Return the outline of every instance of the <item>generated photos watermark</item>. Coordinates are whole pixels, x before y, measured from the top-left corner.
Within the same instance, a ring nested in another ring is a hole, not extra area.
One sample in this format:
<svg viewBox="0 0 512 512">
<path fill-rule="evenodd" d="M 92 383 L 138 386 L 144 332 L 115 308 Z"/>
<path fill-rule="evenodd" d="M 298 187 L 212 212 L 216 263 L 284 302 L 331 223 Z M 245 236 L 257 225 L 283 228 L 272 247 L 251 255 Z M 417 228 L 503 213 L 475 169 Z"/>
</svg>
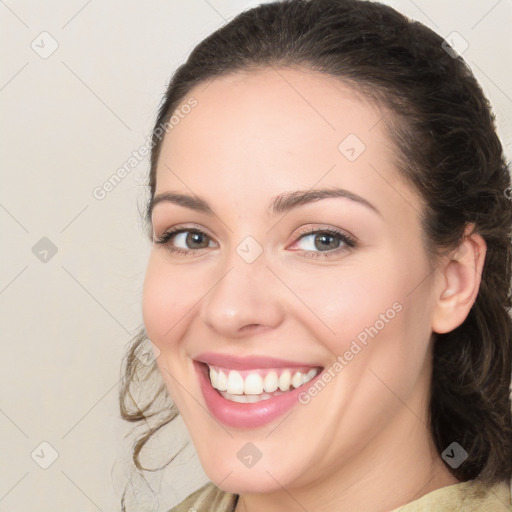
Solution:
<svg viewBox="0 0 512 512">
<path fill-rule="evenodd" d="M 338 355 L 334 363 L 323 371 L 320 377 L 313 382 L 306 390 L 299 393 L 298 398 L 299 403 L 306 405 L 326 387 L 328 383 L 332 381 L 368 344 L 369 338 L 373 339 L 403 309 L 402 304 L 397 301 L 384 312 L 380 314 L 378 319 L 370 327 L 366 327 L 352 340 L 349 348 L 342 355 Z"/>
<path fill-rule="evenodd" d="M 96 187 L 91 191 L 94 198 L 101 201 L 120 184 L 141 161 L 149 154 L 151 150 L 164 136 L 167 133 L 180 123 L 192 110 L 198 103 L 194 97 L 190 97 L 185 104 L 181 105 L 170 118 L 170 119 L 156 128 L 151 136 L 147 137 L 145 143 L 136 150 L 132 152 L 131 156 L 101 185 Z"/>
</svg>

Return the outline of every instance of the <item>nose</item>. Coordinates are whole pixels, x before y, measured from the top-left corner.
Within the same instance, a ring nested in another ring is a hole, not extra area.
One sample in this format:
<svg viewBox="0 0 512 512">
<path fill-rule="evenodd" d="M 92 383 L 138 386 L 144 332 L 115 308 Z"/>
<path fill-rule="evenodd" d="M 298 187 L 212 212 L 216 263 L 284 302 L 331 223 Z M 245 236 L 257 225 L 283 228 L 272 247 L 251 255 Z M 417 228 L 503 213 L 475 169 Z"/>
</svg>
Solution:
<svg viewBox="0 0 512 512">
<path fill-rule="evenodd" d="M 235 253 L 229 260 L 219 278 L 202 301 L 201 314 L 203 322 L 224 338 L 234 338 L 261 330 L 278 327 L 284 317 L 284 305 L 283 286 L 268 267 L 263 255 L 251 263 L 245 261 Z"/>
</svg>

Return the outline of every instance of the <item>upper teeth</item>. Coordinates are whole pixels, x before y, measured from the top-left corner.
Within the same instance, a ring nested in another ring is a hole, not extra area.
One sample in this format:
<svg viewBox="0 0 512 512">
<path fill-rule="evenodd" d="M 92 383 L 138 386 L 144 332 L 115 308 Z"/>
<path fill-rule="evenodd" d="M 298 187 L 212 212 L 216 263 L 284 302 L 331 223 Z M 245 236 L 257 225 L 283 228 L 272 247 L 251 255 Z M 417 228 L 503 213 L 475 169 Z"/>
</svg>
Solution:
<svg viewBox="0 0 512 512">
<path fill-rule="evenodd" d="M 258 395 L 264 392 L 271 393 L 275 391 L 279 388 L 282 391 L 288 391 L 292 385 L 295 389 L 306 383 L 316 376 L 320 370 L 313 368 L 306 372 L 297 371 L 285 369 L 278 375 L 279 370 L 271 369 L 265 371 L 261 370 L 250 372 L 244 372 L 245 378 L 239 371 L 216 368 L 209 366 L 209 373 L 212 386 L 219 391 L 225 391 L 230 394 L 240 395 L 245 394 Z"/>
</svg>

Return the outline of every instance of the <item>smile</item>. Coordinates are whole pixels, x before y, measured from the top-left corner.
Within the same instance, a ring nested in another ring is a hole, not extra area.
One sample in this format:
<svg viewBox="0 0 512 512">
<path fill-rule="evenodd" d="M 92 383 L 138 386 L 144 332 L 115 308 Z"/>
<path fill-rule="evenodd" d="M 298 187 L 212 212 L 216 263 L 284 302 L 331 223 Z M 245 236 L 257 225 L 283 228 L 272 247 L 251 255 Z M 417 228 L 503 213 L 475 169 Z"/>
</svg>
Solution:
<svg viewBox="0 0 512 512">
<path fill-rule="evenodd" d="M 298 388 L 310 381 L 320 372 L 320 368 L 281 368 L 239 371 L 208 365 L 210 381 L 213 388 L 219 391 L 225 399 L 240 403 L 252 403 L 274 397 Z"/>
<path fill-rule="evenodd" d="M 319 365 L 312 365 L 279 359 L 253 356 L 243 358 L 227 355 L 208 353 L 197 357 L 193 362 L 206 406 L 213 417 L 224 425 L 241 429 L 253 429 L 268 424 L 282 416 L 299 403 L 298 397 L 304 384 L 312 385 L 321 375 L 324 368 Z"/>
</svg>

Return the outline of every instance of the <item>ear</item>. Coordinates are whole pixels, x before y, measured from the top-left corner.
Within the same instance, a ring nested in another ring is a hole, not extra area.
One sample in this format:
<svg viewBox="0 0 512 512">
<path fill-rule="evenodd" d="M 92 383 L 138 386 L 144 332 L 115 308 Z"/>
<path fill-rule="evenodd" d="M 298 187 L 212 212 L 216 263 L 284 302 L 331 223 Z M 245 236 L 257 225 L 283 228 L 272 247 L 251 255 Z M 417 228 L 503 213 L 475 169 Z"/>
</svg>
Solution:
<svg viewBox="0 0 512 512">
<path fill-rule="evenodd" d="M 438 274 L 435 287 L 434 305 L 432 317 L 432 331 L 438 333 L 446 333 L 452 331 L 463 323 L 475 301 L 478 294 L 487 247 L 486 243 L 482 236 L 476 233 L 470 234 L 475 225 L 471 224 L 467 227 L 462 241 L 456 249 L 442 258 L 437 270 Z"/>
</svg>

